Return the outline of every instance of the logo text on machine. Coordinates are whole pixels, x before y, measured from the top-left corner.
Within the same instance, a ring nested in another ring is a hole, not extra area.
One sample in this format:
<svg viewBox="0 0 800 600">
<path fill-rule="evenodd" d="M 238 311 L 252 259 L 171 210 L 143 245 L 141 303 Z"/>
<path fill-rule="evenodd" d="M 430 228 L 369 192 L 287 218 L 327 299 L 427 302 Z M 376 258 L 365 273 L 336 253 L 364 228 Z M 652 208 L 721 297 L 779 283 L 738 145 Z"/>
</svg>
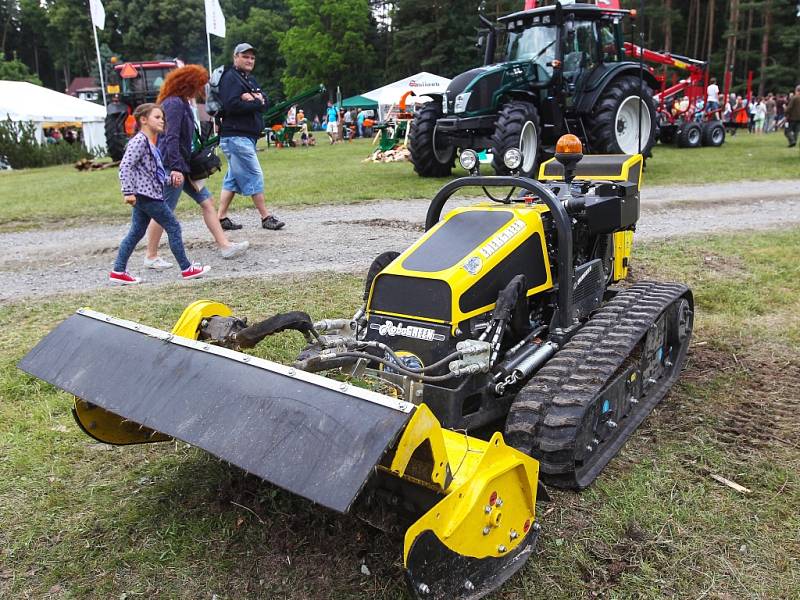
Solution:
<svg viewBox="0 0 800 600">
<path fill-rule="evenodd" d="M 525 229 L 525 223 L 521 220 L 518 219 L 499 233 L 482 247 L 480 249 L 480 253 L 484 258 L 488 258 L 492 255 L 517 234 Z"/>
<path fill-rule="evenodd" d="M 377 329 L 379 334 L 383 336 L 388 336 L 392 337 L 397 336 L 405 337 L 427 341 L 443 341 L 446 337 L 441 334 L 437 334 L 433 329 L 415 326 L 405 326 L 401 323 L 394 324 L 393 321 L 388 320 L 382 324 L 371 324 L 369 329 Z"/>
</svg>

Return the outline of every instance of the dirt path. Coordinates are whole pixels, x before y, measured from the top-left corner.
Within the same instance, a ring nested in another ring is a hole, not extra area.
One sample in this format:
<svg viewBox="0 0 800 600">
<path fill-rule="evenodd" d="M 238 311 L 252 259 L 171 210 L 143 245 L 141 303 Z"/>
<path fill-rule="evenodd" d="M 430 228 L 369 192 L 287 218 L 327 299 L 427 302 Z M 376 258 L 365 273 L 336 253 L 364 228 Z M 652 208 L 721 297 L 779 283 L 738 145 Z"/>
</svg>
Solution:
<svg viewBox="0 0 800 600">
<path fill-rule="evenodd" d="M 282 232 L 260 230 L 257 215 L 253 209 L 237 211 L 235 218 L 245 224 L 245 228 L 229 236 L 235 240 L 249 239 L 251 249 L 242 257 L 227 261 L 220 258 L 202 221 L 198 218 L 183 222 L 187 252 L 191 260 L 212 265 L 211 277 L 224 278 L 326 271 L 355 272 L 365 271 L 373 257 L 386 249 L 403 250 L 421 234 L 429 200 L 385 201 L 348 206 L 318 207 L 281 211 L 278 215 L 288 223 Z M 784 227 L 800 224 L 800 180 L 773 182 L 739 182 L 734 184 L 645 188 L 642 194 L 642 212 L 636 239 L 650 239 L 733 230 Z M 120 241 L 127 229 L 128 222 L 114 225 L 95 225 L 58 230 L 41 230 L 0 235 L 0 301 L 50 295 L 61 292 L 90 290 L 108 285 L 107 276 Z M 177 268 L 161 272 L 141 269 L 143 250 L 141 244 L 130 261 L 131 272 L 143 274 L 150 285 L 174 282 L 178 275 Z M 163 246 L 161 255 L 171 260 L 168 248 Z"/>
</svg>

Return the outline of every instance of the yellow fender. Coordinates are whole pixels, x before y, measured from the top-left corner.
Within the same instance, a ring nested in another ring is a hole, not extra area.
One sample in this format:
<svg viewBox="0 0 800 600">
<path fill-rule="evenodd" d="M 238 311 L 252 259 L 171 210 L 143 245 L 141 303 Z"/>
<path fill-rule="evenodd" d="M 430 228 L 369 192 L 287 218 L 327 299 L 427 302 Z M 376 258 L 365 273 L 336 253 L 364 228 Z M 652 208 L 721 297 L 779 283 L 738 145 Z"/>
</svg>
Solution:
<svg viewBox="0 0 800 600">
<path fill-rule="evenodd" d="M 411 589 L 416 598 L 478 598 L 493 590 L 522 567 L 533 551 L 540 527 L 534 522 L 539 462 L 504 444 L 502 433 L 496 432 L 488 442 L 448 430 L 442 430 L 455 469 L 454 479 L 445 496 L 406 531 L 404 543 L 404 564 Z"/>
<path fill-rule="evenodd" d="M 73 416 L 80 427 L 86 434 L 100 442 L 115 445 L 125 445 L 168 441 L 172 438 L 151 429 L 126 420 L 98 406 L 89 403 L 77 397 L 72 410 Z"/>
<path fill-rule="evenodd" d="M 500 557 L 516 548 L 534 523 L 538 472 L 538 462 L 505 444 L 501 433 L 496 432 L 488 443 L 474 438 L 470 438 L 470 451 L 483 453 L 471 476 L 460 485 L 448 491 L 448 495 L 412 525 L 405 534 L 404 558 L 407 566 L 410 550 L 415 540 L 424 530 L 431 530 L 442 543 L 455 553 L 476 558 Z"/>
<path fill-rule="evenodd" d="M 424 403 L 417 407 L 405 430 L 399 442 L 389 469 L 396 476 L 413 480 L 424 485 L 429 482 L 435 484 L 437 489 L 443 491 L 448 487 L 452 478 L 447 452 L 441 427 L 434 414 Z M 423 472 L 408 470 L 410 465 L 414 465 L 411 458 L 420 458 L 420 452 L 425 454 L 424 460 L 420 461 L 427 472 Z"/>
<path fill-rule="evenodd" d="M 192 303 L 185 309 L 174 326 L 171 332 L 176 335 L 192 339 L 197 339 L 200 325 L 203 319 L 214 316 L 228 317 L 233 314 L 231 309 L 227 305 L 217 302 L 206 300 L 200 300 Z"/>
</svg>

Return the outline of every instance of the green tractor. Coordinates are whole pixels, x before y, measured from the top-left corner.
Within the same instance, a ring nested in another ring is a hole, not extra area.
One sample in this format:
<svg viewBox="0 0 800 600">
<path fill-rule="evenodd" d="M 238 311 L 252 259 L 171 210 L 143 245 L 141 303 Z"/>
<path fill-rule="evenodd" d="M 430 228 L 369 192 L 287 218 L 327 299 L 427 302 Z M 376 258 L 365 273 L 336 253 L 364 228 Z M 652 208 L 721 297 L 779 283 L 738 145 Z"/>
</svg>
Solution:
<svg viewBox="0 0 800 600">
<path fill-rule="evenodd" d="M 444 94 L 430 96 L 434 99 L 417 112 L 410 133 L 411 160 L 417 173 L 424 177 L 450 176 L 456 155 L 461 149 L 491 150 L 493 167 L 498 175 L 507 175 L 513 171 L 529 177 L 535 176 L 541 158 L 553 154 L 555 145 L 561 135 L 571 133 L 580 137 L 586 153 L 605 154 L 642 154 L 647 157 L 657 138 L 656 108 L 652 90 L 658 83 L 649 69 L 625 56 L 622 21 L 630 16 L 629 10 L 602 8 L 593 4 L 571 4 L 565 7 L 556 1 L 555 5 L 521 11 L 500 18 L 501 32 L 484 15 L 479 16 L 489 32 L 478 41 L 485 47 L 484 65 L 455 76 Z M 504 62 L 494 63 L 498 33 L 505 34 Z"/>
<path fill-rule="evenodd" d="M 114 66 L 113 73 L 110 74 L 107 89 L 110 99 L 108 104 L 105 125 L 106 142 L 108 154 L 114 161 L 121 161 L 128 139 L 134 134 L 135 122 L 132 115 L 136 107 L 147 102 L 155 102 L 166 75 L 179 66 L 177 61 L 163 61 L 129 62 Z"/>
</svg>

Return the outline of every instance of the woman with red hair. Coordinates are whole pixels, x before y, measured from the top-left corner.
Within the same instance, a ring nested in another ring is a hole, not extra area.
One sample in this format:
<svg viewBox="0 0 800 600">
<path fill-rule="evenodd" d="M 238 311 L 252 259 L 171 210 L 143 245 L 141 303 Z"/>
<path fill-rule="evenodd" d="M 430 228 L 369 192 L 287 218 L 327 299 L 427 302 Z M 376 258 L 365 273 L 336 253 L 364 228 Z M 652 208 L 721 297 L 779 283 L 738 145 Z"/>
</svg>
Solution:
<svg viewBox="0 0 800 600">
<path fill-rule="evenodd" d="M 189 178 L 190 169 L 189 165 L 194 131 L 199 124 L 196 114 L 195 98 L 202 95 L 209 78 L 207 70 L 199 65 L 187 65 L 171 71 L 165 79 L 157 101 L 163 109 L 166 121 L 166 131 L 158 138 L 158 148 L 163 158 L 164 166 L 168 173 L 168 180 L 163 192 L 164 200 L 174 213 L 181 193 L 185 192 L 201 207 L 204 221 L 220 249 L 223 258 L 232 258 L 244 252 L 249 246 L 248 241 L 232 242 L 227 239 L 217 218 L 212 193 L 204 186 L 198 188 Z M 156 223 L 151 222 L 148 228 L 147 250 L 144 263 L 145 267 L 159 270 L 168 268 L 173 265 L 158 256 L 158 245 L 164 230 Z"/>
</svg>

